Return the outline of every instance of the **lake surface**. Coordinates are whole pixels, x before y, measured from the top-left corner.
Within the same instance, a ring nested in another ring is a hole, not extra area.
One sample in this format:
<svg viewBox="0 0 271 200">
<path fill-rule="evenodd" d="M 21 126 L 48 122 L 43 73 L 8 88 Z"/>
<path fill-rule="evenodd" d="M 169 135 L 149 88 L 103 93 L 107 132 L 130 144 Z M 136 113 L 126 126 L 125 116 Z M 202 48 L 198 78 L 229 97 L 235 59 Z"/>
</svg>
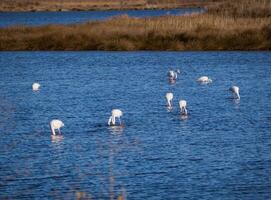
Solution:
<svg viewBox="0 0 271 200">
<path fill-rule="evenodd" d="M 181 15 L 195 13 L 203 12 L 203 8 L 183 8 L 179 9 L 174 9 L 152 10 L 124 10 L 118 11 L 120 10 L 102 11 L 83 11 L 77 12 L 79 11 L 55 12 L 0 12 L 0 27 L 5 27 L 19 24 L 35 26 L 39 25 L 54 24 L 70 24 L 98 20 L 104 20 L 114 16 L 120 15 L 124 15 L 126 14 L 132 17 L 156 17 L 166 15 Z"/>
<path fill-rule="evenodd" d="M 0 199 L 73 199 L 81 197 L 96 199 L 115 199 L 122 194 L 129 199 L 231 199 L 269 199 L 271 194 L 271 78 L 271 52 L 266 52 L 0 52 L 0 147 Z M 108 128 L 107 121 L 113 108 L 120 108 L 123 112 L 124 128 Z M 51 138 L 49 126 L 50 119 L 60 118 L 66 125 L 62 128 L 63 138 Z M 168 69 L 180 69 L 182 73 L 175 84 L 169 84 L 166 76 Z M 185 119 L 180 117 L 178 102 L 181 98 L 187 100 L 189 116 Z M 240 102 L 233 100 L 228 88 L 235 84 L 239 86 L 241 98 Z M 169 112 L 166 107 L 165 94 L 170 91 L 174 93 L 173 110 Z M 212 85 L 200 85 L 194 80 L 203 75 L 208 75 L 213 81 Z M 40 91 L 33 93 L 31 86 L 37 80 L 41 85 Z"/>
</svg>

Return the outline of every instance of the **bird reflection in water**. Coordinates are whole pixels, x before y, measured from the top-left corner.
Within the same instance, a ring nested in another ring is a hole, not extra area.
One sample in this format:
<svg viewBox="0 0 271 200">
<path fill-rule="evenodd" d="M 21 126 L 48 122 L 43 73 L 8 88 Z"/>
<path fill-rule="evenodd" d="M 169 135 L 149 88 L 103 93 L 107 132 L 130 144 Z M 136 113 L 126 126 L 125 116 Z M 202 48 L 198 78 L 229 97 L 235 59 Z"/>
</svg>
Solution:
<svg viewBox="0 0 271 200">
<path fill-rule="evenodd" d="M 188 115 L 186 114 L 181 114 L 180 117 L 181 120 L 187 120 L 188 119 Z"/>
<path fill-rule="evenodd" d="M 62 135 L 51 135 L 51 140 L 53 143 L 57 143 L 62 141 L 64 138 L 64 136 Z"/>
<path fill-rule="evenodd" d="M 113 139 L 112 137 L 109 141 L 109 163 L 109 192 L 110 200 L 112 200 L 116 199 L 115 197 L 117 196 L 117 200 L 126 200 L 126 193 L 124 188 L 122 186 L 121 192 L 122 193 L 117 195 L 114 193 L 115 191 L 115 184 L 116 178 L 114 175 L 114 158 L 123 148 L 123 147 L 118 141 L 119 139 L 122 140 L 122 136 L 121 133 L 123 133 L 124 128 L 124 124 L 119 125 L 121 126 L 110 126 L 109 128 L 110 134 L 111 132 Z M 114 137 L 117 135 L 119 135 L 119 137 Z"/>
<path fill-rule="evenodd" d="M 109 126 L 109 128 L 108 128 L 111 134 L 115 135 L 120 134 L 123 132 L 125 126 L 126 125 L 122 124 L 118 126 Z"/>
<path fill-rule="evenodd" d="M 232 100 L 234 104 L 234 108 L 238 109 L 240 106 L 240 99 L 234 99 Z"/>
<path fill-rule="evenodd" d="M 173 110 L 173 107 L 169 106 L 166 106 L 167 111 L 170 112 Z"/>
<path fill-rule="evenodd" d="M 176 80 L 174 79 L 169 78 L 168 81 L 169 84 L 171 85 L 175 85 L 176 84 Z"/>
</svg>

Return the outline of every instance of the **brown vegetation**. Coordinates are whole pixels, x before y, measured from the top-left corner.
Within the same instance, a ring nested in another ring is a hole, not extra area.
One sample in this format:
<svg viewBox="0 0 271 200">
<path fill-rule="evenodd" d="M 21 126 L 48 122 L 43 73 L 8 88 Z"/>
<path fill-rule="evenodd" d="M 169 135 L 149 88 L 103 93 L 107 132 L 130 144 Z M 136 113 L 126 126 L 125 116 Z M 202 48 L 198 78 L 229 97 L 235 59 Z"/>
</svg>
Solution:
<svg viewBox="0 0 271 200">
<path fill-rule="evenodd" d="M 116 17 L 106 21 L 98 22 L 92 22 L 76 25 L 54 25 L 38 27 L 12 27 L 0 30 L 0 50 L 271 50 L 271 18 L 268 13 L 271 11 L 271 5 L 268 0 L 246 0 L 254 3 L 249 6 L 239 9 L 237 14 L 225 11 L 219 12 L 217 7 L 211 8 L 209 12 L 202 14 L 195 14 L 184 16 L 167 16 L 156 18 L 148 18 L 142 19 L 125 16 Z M 265 15 L 262 10 L 258 12 L 251 7 L 252 5 L 257 8 L 263 3 L 267 6 Z M 242 1 L 227 0 L 231 6 L 243 6 Z M 253 16 L 247 10 L 253 10 Z"/>
<path fill-rule="evenodd" d="M 127 9 L 157 9 L 185 7 L 203 6 L 207 4 L 211 0 L 200 1 L 202 0 L 0 0 L 0 11 L 57 11 L 78 10 L 76 11 L 83 10 L 92 10 Z"/>
<path fill-rule="evenodd" d="M 233 17 L 254 18 L 258 18 L 271 17 L 271 1 L 269 0 L 225 0 L 221 1 L 216 1 L 219 3 L 212 6 L 209 6 L 208 12 L 212 14 L 222 16 Z"/>
</svg>

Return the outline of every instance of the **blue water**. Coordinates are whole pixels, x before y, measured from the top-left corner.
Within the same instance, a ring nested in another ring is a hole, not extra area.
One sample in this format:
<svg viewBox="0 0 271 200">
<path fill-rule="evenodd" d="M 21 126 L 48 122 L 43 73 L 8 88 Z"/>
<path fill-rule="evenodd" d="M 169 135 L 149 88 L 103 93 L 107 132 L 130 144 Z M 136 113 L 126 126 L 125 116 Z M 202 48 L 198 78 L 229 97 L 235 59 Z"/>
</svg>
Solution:
<svg viewBox="0 0 271 200">
<path fill-rule="evenodd" d="M 21 24 L 22 25 L 29 25 L 33 26 L 49 24 L 68 24 L 84 22 L 88 21 L 101 20 L 107 19 L 114 16 L 121 15 L 128 15 L 132 17 L 154 17 L 166 15 L 180 15 L 204 11 L 200 8 L 181 8 L 179 9 L 175 9 L 153 10 L 126 10 L 118 11 L 120 10 L 102 11 L 84 11 L 76 12 L 78 11 L 56 12 L 0 12 L 0 27 L 4 27 Z"/>
<path fill-rule="evenodd" d="M 0 199 L 73 199 L 81 197 L 96 199 L 116 199 L 121 194 L 129 199 L 224 199 L 244 199 L 248 200 L 269 199 L 271 194 L 271 78 L 271 52 L 265 52 L 0 52 L 0 59 L 0 194 Z M 107 123 L 112 108 L 120 108 L 123 112 L 124 128 L 108 128 Z M 61 119 L 66 125 L 62 128 L 63 138 L 50 138 L 49 121 L 55 118 Z M 189 117 L 185 120 L 179 116 L 178 99 L 185 99 L 188 104 Z M 169 84 L 166 77 L 167 71 L 172 68 L 183 71 L 175 84 Z M 232 100 L 228 87 L 235 84 L 239 86 L 241 98 L 240 102 Z M 174 107 L 172 111 L 166 109 L 165 93 L 169 91 L 174 93 Z M 196 79 L 202 75 L 208 75 L 213 81 L 212 85 L 198 85 Z M 40 92 L 32 92 L 31 86 L 37 80 L 41 85 Z"/>
</svg>

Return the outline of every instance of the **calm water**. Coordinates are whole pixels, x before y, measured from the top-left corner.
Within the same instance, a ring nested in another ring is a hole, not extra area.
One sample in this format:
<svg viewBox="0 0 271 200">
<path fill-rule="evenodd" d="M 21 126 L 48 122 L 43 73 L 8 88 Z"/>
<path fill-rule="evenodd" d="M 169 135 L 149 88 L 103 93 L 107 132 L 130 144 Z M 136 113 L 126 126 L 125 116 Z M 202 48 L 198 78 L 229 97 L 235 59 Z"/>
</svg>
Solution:
<svg viewBox="0 0 271 200">
<path fill-rule="evenodd" d="M 110 11 L 84 11 L 76 12 L 78 11 L 58 12 L 0 12 L 0 27 L 5 27 L 20 24 L 36 26 L 36 25 L 53 24 L 67 24 L 83 22 L 97 20 L 103 20 L 114 16 L 127 14 L 132 17 L 155 17 L 165 15 L 180 15 L 204 11 L 200 8 L 183 8 L 181 9 L 176 9 L 154 10 L 126 10 L 120 11 L 116 10 Z"/>
<path fill-rule="evenodd" d="M 231 199 L 269 199 L 271 194 L 271 78 L 271 52 L 116 52 L 0 52 L 0 59 L 0 147 L 0 199 L 74 199 L 81 196 L 97 199 L 115 199 L 121 194 L 125 194 L 128 199 Z M 107 121 L 112 108 L 120 108 L 124 113 L 123 120 L 126 128 L 107 128 Z M 55 117 L 61 119 L 66 124 L 62 131 L 64 138 L 51 138 L 48 122 Z M 174 86 L 167 82 L 166 73 L 171 68 L 179 68 L 183 73 Z M 188 100 L 189 119 L 181 119 L 177 103 L 180 98 Z M 240 86 L 241 102 L 232 101 L 228 88 L 233 84 Z M 164 95 L 169 90 L 174 93 L 174 109 L 170 112 L 166 110 Z M 213 85 L 198 85 L 195 81 L 200 75 L 209 75 L 213 80 Z M 40 92 L 32 92 L 31 86 L 34 81 L 38 81 L 42 86 Z"/>
</svg>

